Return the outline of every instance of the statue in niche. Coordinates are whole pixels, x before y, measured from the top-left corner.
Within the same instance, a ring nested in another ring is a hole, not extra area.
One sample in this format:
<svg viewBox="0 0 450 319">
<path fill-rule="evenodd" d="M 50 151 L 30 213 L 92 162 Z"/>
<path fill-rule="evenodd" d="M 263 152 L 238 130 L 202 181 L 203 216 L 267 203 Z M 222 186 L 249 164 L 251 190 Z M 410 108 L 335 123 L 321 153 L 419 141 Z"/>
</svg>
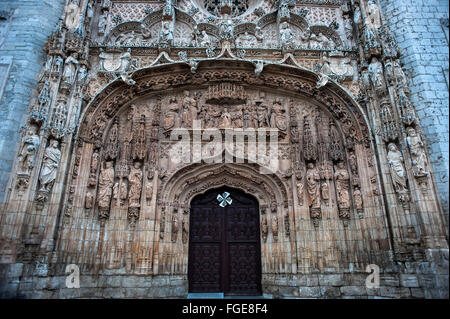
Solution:
<svg viewBox="0 0 450 319">
<path fill-rule="evenodd" d="M 134 162 L 133 166 L 131 167 L 130 172 L 128 177 L 129 185 L 129 194 L 128 192 L 129 207 L 140 207 L 140 201 L 142 186 L 142 172 L 141 165 L 143 165 L 139 162 Z"/>
<path fill-rule="evenodd" d="M 120 55 L 121 65 L 121 69 L 120 76 L 123 81 L 129 85 L 134 85 L 135 81 L 131 79 L 131 77 L 130 73 L 133 69 L 137 69 L 137 60 L 135 59 L 132 60 L 131 53 L 131 48 L 130 49 L 129 47 L 127 51 Z"/>
<path fill-rule="evenodd" d="M 275 100 L 271 109 L 270 123 L 270 127 L 274 128 L 278 128 L 281 131 L 285 132 L 287 129 L 288 125 L 287 118 L 285 114 L 285 111 L 282 106 L 280 100 Z"/>
<path fill-rule="evenodd" d="M 58 148 L 59 144 L 58 140 L 51 140 L 49 146 L 45 150 L 42 167 L 39 179 L 41 186 L 40 191 L 49 191 L 53 183 L 56 178 L 57 172 L 61 157 L 61 153 Z"/>
<path fill-rule="evenodd" d="M 264 242 L 266 242 L 268 233 L 268 230 L 267 217 L 265 216 L 262 217 L 261 226 L 261 231 L 262 237 Z"/>
<path fill-rule="evenodd" d="M 100 218 L 109 218 L 109 213 L 110 203 L 112 195 L 112 189 L 114 185 L 114 170 L 112 161 L 105 162 L 105 167 L 101 169 L 99 177 L 98 186 L 98 196 L 97 200 L 100 212 Z"/>
<path fill-rule="evenodd" d="M 168 130 L 181 127 L 181 119 L 178 113 L 179 112 L 179 108 L 176 97 L 171 97 L 169 101 L 169 103 L 165 116 L 163 120 L 163 129 Z"/>
<path fill-rule="evenodd" d="M 179 230 L 179 226 L 178 219 L 176 215 L 172 215 L 171 228 L 171 240 L 172 242 L 176 242 L 177 238 L 177 235 Z"/>
<path fill-rule="evenodd" d="M 231 41 L 234 37 L 233 30 L 233 23 L 231 19 L 227 19 L 229 20 L 223 20 L 219 25 L 219 35 L 222 40 L 227 40 Z"/>
<path fill-rule="evenodd" d="M 103 9 L 99 17 L 98 26 L 98 34 L 100 35 L 104 35 L 106 31 L 106 29 L 108 22 L 108 11 Z"/>
<path fill-rule="evenodd" d="M 371 27 L 376 30 L 381 26 L 381 19 L 380 10 L 377 4 L 373 0 L 369 0 L 367 3 L 367 20 Z"/>
<path fill-rule="evenodd" d="M 143 39 L 146 39 L 147 40 L 151 38 L 151 31 L 149 27 L 147 27 L 147 25 L 143 23 L 141 25 L 141 32 Z"/>
<path fill-rule="evenodd" d="M 88 183 L 88 185 L 93 186 L 95 185 L 96 181 L 96 175 L 98 164 L 99 158 L 100 156 L 98 151 L 99 150 L 95 149 L 92 155 L 90 171 L 90 175 Z"/>
<path fill-rule="evenodd" d="M 285 18 L 289 19 L 290 17 L 290 10 L 288 5 L 288 1 L 282 1 L 280 5 L 279 12 L 280 18 Z"/>
<path fill-rule="evenodd" d="M 362 212 L 363 208 L 363 201 L 361 192 L 359 188 L 357 187 L 356 187 L 353 192 L 353 196 L 355 208 L 356 208 L 358 212 Z"/>
<path fill-rule="evenodd" d="M 77 78 L 77 82 L 81 84 L 86 80 L 87 74 L 88 73 L 86 65 L 82 64 L 80 67 Z"/>
<path fill-rule="evenodd" d="M 355 154 L 352 150 L 349 154 L 348 159 L 350 169 L 352 173 L 352 174 L 357 175 L 358 172 L 357 167 L 357 159 Z"/>
<path fill-rule="evenodd" d="M 263 33 L 260 27 L 258 26 L 256 26 L 255 31 L 255 36 L 258 43 L 262 43 L 263 41 Z"/>
<path fill-rule="evenodd" d="M 297 187 L 297 196 L 299 203 L 300 206 L 303 206 L 304 202 L 304 186 L 302 181 L 301 181 L 296 185 Z"/>
<path fill-rule="evenodd" d="M 122 180 L 120 182 L 116 182 L 113 187 L 113 197 L 117 205 L 124 205 L 127 198 L 128 192 L 127 184 L 126 181 Z"/>
<path fill-rule="evenodd" d="M 189 230 L 189 226 L 187 217 L 182 220 L 182 240 L 183 244 L 186 244 L 188 240 Z"/>
<path fill-rule="evenodd" d="M 243 106 L 241 105 L 239 105 L 237 106 L 235 111 L 231 113 L 232 117 L 232 126 L 235 128 L 242 128 L 243 126 Z"/>
<path fill-rule="evenodd" d="M 349 183 L 349 175 L 347 170 L 345 167 L 345 163 L 341 161 L 337 165 L 334 176 L 336 183 L 336 189 L 339 207 L 341 209 L 350 209 Z"/>
<path fill-rule="evenodd" d="M 250 111 L 250 106 L 246 105 L 245 105 L 243 109 L 243 128 L 254 128 L 252 118 L 251 109 Z"/>
<path fill-rule="evenodd" d="M 361 10 L 358 3 L 355 3 L 354 13 L 353 16 L 353 20 L 354 24 L 358 26 L 359 30 L 363 29 L 362 28 L 362 19 Z"/>
<path fill-rule="evenodd" d="M 145 191 L 145 196 L 147 203 L 147 205 L 149 205 L 152 199 L 153 195 L 153 189 L 151 181 L 148 180 L 146 184 Z"/>
<path fill-rule="evenodd" d="M 406 173 L 403 162 L 404 160 L 402 154 L 394 143 L 388 143 L 388 153 L 387 157 L 390 168 L 391 177 L 394 185 L 395 190 L 400 194 L 406 193 L 407 189 L 407 184 Z"/>
<path fill-rule="evenodd" d="M 325 181 L 324 180 L 321 184 L 321 191 L 322 197 L 325 203 L 328 203 L 330 195 L 329 194 L 329 186 L 327 182 Z"/>
<path fill-rule="evenodd" d="M 172 42 L 173 38 L 173 33 L 171 29 L 170 28 L 170 22 L 166 21 L 162 21 L 162 26 L 159 37 L 159 43 L 161 44 L 168 45 Z"/>
<path fill-rule="evenodd" d="M 321 32 L 317 33 L 319 34 L 311 33 L 309 40 L 309 48 L 313 48 L 311 49 L 318 48 L 328 48 L 333 47 L 332 42 Z"/>
<path fill-rule="evenodd" d="M 73 30 L 77 27 L 80 20 L 80 12 L 81 10 L 79 6 L 79 1 L 75 0 L 72 0 L 67 6 L 65 10 L 66 15 L 65 20 L 65 24 L 69 30 Z"/>
<path fill-rule="evenodd" d="M 257 107 L 257 118 L 258 126 L 259 128 L 268 127 L 270 122 L 268 111 L 268 107 L 262 103 Z"/>
<path fill-rule="evenodd" d="M 413 167 L 413 171 L 415 176 L 425 176 L 429 174 L 427 170 L 427 160 L 424 145 L 421 139 L 417 134 L 416 130 L 411 127 L 407 129 L 407 142 L 410 150 L 412 161 Z"/>
<path fill-rule="evenodd" d="M 89 190 L 86 194 L 85 199 L 85 208 L 88 209 L 92 209 L 94 205 L 94 198 L 91 192 Z"/>
<path fill-rule="evenodd" d="M 353 26 L 348 14 L 344 14 L 344 27 L 346 38 L 350 40 L 350 42 L 353 38 Z"/>
<path fill-rule="evenodd" d="M 30 173 L 34 165 L 34 161 L 36 153 L 39 147 L 40 142 L 38 134 L 37 135 L 38 127 L 34 124 L 30 124 L 27 134 L 23 137 L 22 142 L 22 148 L 18 157 L 19 164 L 19 168 L 22 173 Z"/>
<path fill-rule="evenodd" d="M 55 61 L 52 72 L 58 73 L 59 74 L 61 72 L 63 63 L 64 63 L 64 61 L 61 56 L 57 56 L 55 60 Z"/>
<path fill-rule="evenodd" d="M 78 59 L 78 53 L 74 52 L 66 59 L 65 64 L 65 65 L 62 77 L 63 81 L 69 84 L 71 84 L 74 82 L 77 69 L 79 64 Z"/>
<path fill-rule="evenodd" d="M 128 48 L 126 52 L 122 53 L 120 56 L 121 64 L 121 68 L 122 72 L 128 72 L 132 70 L 134 66 L 133 67 L 131 52 L 131 48 Z"/>
<path fill-rule="evenodd" d="M 306 177 L 307 185 L 307 189 L 309 197 L 309 206 L 313 209 L 320 209 L 320 195 L 319 190 L 320 192 L 319 186 L 320 176 L 318 171 L 314 164 L 315 163 L 308 163 L 307 168 Z"/>
<path fill-rule="evenodd" d="M 280 27 L 280 43 L 282 48 L 285 49 L 293 49 L 295 45 L 294 44 L 294 36 L 293 32 L 289 26 L 288 22 L 283 22 Z"/>
<path fill-rule="evenodd" d="M 191 97 L 190 96 L 190 92 L 186 90 L 183 93 L 184 96 L 182 102 L 182 108 L 183 112 L 182 117 L 182 121 L 185 128 L 191 128 L 193 125 L 193 121 L 197 120 L 198 114 L 197 103 L 195 99 Z"/>
<path fill-rule="evenodd" d="M 273 215 L 271 221 L 271 226 L 272 232 L 274 239 L 274 241 L 277 241 L 278 235 L 278 217 L 275 215 Z"/>
<path fill-rule="evenodd" d="M 212 47 L 212 41 L 210 37 L 206 32 L 204 29 L 201 33 L 201 38 L 200 45 L 201 47 L 205 47 L 209 48 Z"/>
<path fill-rule="evenodd" d="M 231 128 L 232 126 L 232 120 L 231 115 L 228 111 L 228 109 L 229 108 L 225 107 L 221 116 L 220 117 L 219 128 Z"/>
<path fill-rule="evenodd" d="M 254 42 L 254 37 L 246 31 L 244 34 L 241 34 L 236 41 L 236 45 L 239 47 L 247 47 L 245 48 L 253 47 Z"/>
<path fill-rule="evenodd" d="M 53 62 L 53 57 L 52 55 L 48 55 L 47 58 L 44 68 L 45 71 L 51 71 L 51 69 Z"/>
<path fill-rule="evenodd" d="M 383 74 L 383 67 L 376 57 L 372 57 L 371 63 L 369 64 L 368 69 L 370 79 L 372 84 L 376 91 L 376 92 L 380 92 L 382 93 L 386 91 Z"/>
</svg>

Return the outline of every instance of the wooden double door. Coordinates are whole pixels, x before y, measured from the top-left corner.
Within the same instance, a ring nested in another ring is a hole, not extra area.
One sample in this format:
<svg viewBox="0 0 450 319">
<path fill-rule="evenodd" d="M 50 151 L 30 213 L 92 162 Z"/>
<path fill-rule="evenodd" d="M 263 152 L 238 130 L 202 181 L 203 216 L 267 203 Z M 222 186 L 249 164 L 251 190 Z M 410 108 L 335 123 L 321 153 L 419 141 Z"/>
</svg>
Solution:
<svg viewBox="0 0 450 319">
<path fill-rule="evenodd" d="M 259 209 L 256 199 L 239 190 L 223 187 L 218 189 L 211 190 L 193 199 L 191 203 L 190 222 L 188 275 L 189 287 L 189 292 L 195 293 L 222 292 L 226 295 L 261 295 L 261 259 Z"/>
</svg>

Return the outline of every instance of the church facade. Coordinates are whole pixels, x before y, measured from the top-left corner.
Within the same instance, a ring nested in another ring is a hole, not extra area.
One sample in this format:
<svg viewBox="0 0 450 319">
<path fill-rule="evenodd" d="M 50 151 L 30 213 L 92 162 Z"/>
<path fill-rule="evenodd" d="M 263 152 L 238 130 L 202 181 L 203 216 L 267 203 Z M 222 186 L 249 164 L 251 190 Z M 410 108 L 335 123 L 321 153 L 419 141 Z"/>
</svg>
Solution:
<svg viewBox="0 0 450 319">
<path fill-rule="evenodd" d="M 113 0 L 69 0 L 60 4 L 61 18 L 42 45 L 46 57 L 38 74 L 15 150 L 9 150 L 12 163 L 5 188 L 0 221 L 0 292 L 2 297 L 49 298 L 183 298 L 196 293 L 218 293 L 276 298 L 448 298 L 448 203 L 443 205 L 442 180 L 437 180 L 427 136 L 411 88 L 411 80 L 402 66 L 402 51 L 391 31 L 378 1 L 367 0 L 278 0 L 169 0 L 163 1 Z"/>
</svg>

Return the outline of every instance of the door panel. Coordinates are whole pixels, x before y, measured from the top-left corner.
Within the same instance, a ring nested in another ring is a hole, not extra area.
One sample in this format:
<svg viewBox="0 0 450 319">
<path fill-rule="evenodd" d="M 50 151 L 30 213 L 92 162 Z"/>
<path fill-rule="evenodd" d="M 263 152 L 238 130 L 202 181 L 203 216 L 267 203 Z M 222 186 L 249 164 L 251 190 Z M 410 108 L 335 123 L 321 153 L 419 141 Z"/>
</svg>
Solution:
<svg viewBox="0 0 450 319">
<path fill-rule="evenodd" d="M 228 295 L 261 295 L 261 264 L 259 218 L 258 203 L 254 198 L 240 191 L 227 188 L 215 189 L 193 199 L 191 205 L 188 278 L 190 292 L 223 292 Z M 226 190 L 232 199 L 232 203 L 224 207 L 220 207 L 217 198 L 217 194 L 223 194 Z"/>
</svg>

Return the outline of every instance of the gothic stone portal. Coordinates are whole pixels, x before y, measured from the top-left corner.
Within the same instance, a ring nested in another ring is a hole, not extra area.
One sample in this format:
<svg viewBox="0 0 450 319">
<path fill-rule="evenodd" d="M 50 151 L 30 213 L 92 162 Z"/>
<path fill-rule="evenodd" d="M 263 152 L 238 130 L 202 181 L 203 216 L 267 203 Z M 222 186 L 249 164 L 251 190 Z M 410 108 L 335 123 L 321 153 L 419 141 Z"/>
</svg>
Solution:
<svg viewBox="0 0 450 319">
<path fill-rule="evenodd" d="M 211 190 L 202 195 L 196 196 L 191 204 L 188 278 L 190 292 L 223 292 L 227 295 L 261 295 L 261 257 L 258 202 L 252 197 L 238 190 L 227 187 Z"/>
</svg>

